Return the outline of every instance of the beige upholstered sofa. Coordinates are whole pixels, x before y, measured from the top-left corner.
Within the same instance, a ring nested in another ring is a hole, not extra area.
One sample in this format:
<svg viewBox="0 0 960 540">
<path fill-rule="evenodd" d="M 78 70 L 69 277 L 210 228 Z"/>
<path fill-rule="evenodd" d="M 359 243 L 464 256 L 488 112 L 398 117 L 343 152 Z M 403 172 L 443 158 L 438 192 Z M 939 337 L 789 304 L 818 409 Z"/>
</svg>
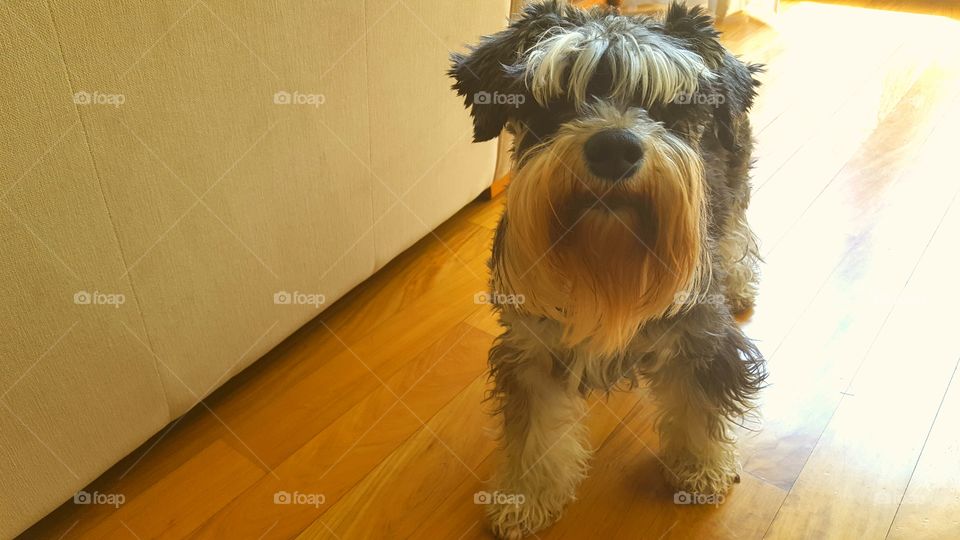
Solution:
<svg viewBox="0 0 960 540">
<path fill-rule="evenodd" d="M 0 538 L 14 536 L 82 487 L 478 195 L 493 180 L 497 144 L 470 145 L 470 122 L 444 76 L 448 51 L 506 24 L 509 0 L 412 1 L 188 0 L 149 2 L 101 0 L 12 0 L 0 3 L 0 300 Z"/>
</svg>

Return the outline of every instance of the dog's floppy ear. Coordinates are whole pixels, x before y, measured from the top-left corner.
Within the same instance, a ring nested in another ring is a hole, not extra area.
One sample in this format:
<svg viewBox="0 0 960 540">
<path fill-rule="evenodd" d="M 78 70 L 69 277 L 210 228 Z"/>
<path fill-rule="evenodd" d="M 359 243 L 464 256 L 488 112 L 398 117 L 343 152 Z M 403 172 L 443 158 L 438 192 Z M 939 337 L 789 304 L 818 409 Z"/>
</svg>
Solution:
<svg viewBox="0 0 960 540">
<path fill-rule="evenodd" d="M 483 37 L 478 45 L 469 48 L 467 54 L 452 53 L 451 58 L 452 67 L 447 72 L 455 81 L 452 87 L 464 100 L 465 107 L 471 110 L 474 124 L 474 142 L 489 141 L 498 136 L 511 115 L 516 114 L 518 107 L 518 96 L 523 96 L 519 103 L 532 102 L 523 77 L 522 55 L 546 32 L 555 27 L 568 27 L 575 24 L 569 19 L 578 12 L 561 0 L 549 0 L 545 2 L 528 5 L 508 28 L 495 34 Z M 497 94 L 514 96 L 509 102 L 496 99 Z"/>
<path fill-rule="evenodd" d="M 763 71 L 763 66 L 758 64 L 745 64 L 730 54 L 725 52 L 724 61 L 717 71 L 718 79 L 714 85 L 715 91 L 721 97 L 714 113 L 714 127 L 717 138 L 726 150 L 733 152 L 739 150 L 741 139 L 747 132 L 742 127 L 747 119 L 747 114 L 756 95 L 756 88 L 761 84 L 753 75 Z"/>
<path fill-rule="evenodd" d="M 715 134 L 724 148 L 732 152 L 738 150 L 742 134 L 741 126 L 756 94 L 756 88 L 760 83 L 752 76 L 764 69 L 759 65 L 746 65 L 727 51 L 719 41 L 719 33 L 714 26 L 712 19 L 700 6 L 689 8 L 675 1 L 669 8 L 663 23 L 664 33 L 681 41 L 685 47 L 698 54 L 711 71 L 711 77 L 700 91 L 715 94 L 714 125 Z"/>
<path fill-rule="evenodd" d="M 510 111 L 508 105 L 494 102 L 493 96 L 497 94 L 511 94 L 520 85 L 516 85 L 516 78 L 508 68 L 517 62 L 519 43 L 519 33 L 512 27 L 499 33 L 486 37 L 466 55 L 455 53 L 451 55 L 452 68 L 447 72 L 455 81 L 452 87 L 459 95 L 464 97 L 464 106 L 470 110 L 474 126 L 474 142 L 487 141 L 498 136 L 509 118 Z"/>
</svg>

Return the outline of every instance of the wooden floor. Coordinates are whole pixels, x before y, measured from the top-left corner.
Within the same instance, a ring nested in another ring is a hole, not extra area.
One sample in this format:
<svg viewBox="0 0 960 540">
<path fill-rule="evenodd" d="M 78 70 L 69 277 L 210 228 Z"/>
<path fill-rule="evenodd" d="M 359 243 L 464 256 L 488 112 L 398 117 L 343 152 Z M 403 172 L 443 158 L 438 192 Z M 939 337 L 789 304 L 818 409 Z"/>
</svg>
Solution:
<svg viewBox="0 0 960 540">
<path fill-rule="evenodd" d="M 737 16 L 725 21 L 726 44 L 744 57 L 769 64 L 753 118 L 759 144 L 751 218 L 765 256 L 759 303 L 746 328 L 769 359 L 772 384 L 762 399 L 765 423 L 759 432 L 742 434 L 743 480 L 718 507 L 676 505 L 657 468 L 653 408 L 643 391 L 591 400 L 590 435 L 596 451 L 592 472 L 562 520 L 539 538 L 960 538 L 960 352 L 957 274 L 960 218 L 957 127 L 960 119 L 960 8 L 954 2 L 877 1 L 856 3 L 784 2 L 773 27 Z M 489 538 L 475 495 L 491 473 L 494 443 L 486 429 L 494 426 L 480 402 L 486 386 L 486 352 L 498 330 L 488 308 L 473 300 L 486 287 L 485 261 L 502 200 L 474 203 L 395 261 L 205 401 L 211 409 L 196 408 L 94 482 L 88 490 L 125 495 L 122 507 L 64 505 L 24 535 L 30 538 Z M 279 491 L 307 504 L 274 504 Z"/>
</svg>

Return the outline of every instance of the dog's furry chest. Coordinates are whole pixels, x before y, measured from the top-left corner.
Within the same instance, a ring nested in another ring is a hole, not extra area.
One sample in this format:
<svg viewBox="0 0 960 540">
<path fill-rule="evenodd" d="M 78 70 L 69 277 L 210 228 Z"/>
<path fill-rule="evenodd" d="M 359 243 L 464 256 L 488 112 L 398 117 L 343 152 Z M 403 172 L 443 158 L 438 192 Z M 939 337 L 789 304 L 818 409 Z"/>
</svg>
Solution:
<svg viewBox="0 0 960 540">
<path fill-rule="evenodd" d="M 649 323 L 638 329 L 622 353 L 599 355 L 584 347 L 567 348 L 562 343 L 563 328 L 558 322 L 547 318 L 527 315 L 508 307 L 500 308 L 501 322 L 510 329 L 514 339 L 520 340 L 530 349 L 540 351 L 540 356 L 551 363 L 551 372 L 557 377 L 565 380 L 585 394 L 591 391 L 609 392 L 622 381 L 632 386 L 637 384 L 638 378 L 658 370 L 671 358 L 676 357 L 679 345 L 673 332 L 660 321 Z"/>
</svg>

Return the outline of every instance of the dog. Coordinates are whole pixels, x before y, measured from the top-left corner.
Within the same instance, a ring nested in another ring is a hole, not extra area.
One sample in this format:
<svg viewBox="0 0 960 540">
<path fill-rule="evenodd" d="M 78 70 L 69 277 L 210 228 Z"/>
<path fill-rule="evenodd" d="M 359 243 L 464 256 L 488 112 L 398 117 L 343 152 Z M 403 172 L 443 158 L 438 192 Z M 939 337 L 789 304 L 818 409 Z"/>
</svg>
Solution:
<svg viewBox="0 0 960 540">
<path fill-rule="evenodd" d="M 661 408 L 657 423 L 665 476 L 677 489 L 698 494 L 723 494 L 739 477 L 734 428 L 753 413 L 767 373 L 760 352 L 744 335 L 732 315 L 752 308 L 757 292 L 759 249 L 745 216 L 749 200 L 752 135 L 747 113 L 755 97 L 761 66 L 742 62 L 723 47 L 710 17 L 703 10 L 674 3 L 663 17 L 628 17 L 607 6 L 587 11 L 558 0 L 528 4 L 505 30 L 484 38 L 465 54 L 452 54 L 449 74 L 472 117 L 475 142 L 491 140 L 505 129 L 514 136 L 512 177 L 491 252 L 491 296 L 503 330 L 488 354 L 496 413 L 502 417 L 502 463 L 494 479 L 498 493 L 517 496 L 487 507 L 494 533 L 506 539 L 530 535 L 556 521 L 586 474 L 590 452 L 585 441 L 585 399 L 592 391 L 609 392 L 622 381 L 634 387 L 643 381 Z"/>
</svg>

